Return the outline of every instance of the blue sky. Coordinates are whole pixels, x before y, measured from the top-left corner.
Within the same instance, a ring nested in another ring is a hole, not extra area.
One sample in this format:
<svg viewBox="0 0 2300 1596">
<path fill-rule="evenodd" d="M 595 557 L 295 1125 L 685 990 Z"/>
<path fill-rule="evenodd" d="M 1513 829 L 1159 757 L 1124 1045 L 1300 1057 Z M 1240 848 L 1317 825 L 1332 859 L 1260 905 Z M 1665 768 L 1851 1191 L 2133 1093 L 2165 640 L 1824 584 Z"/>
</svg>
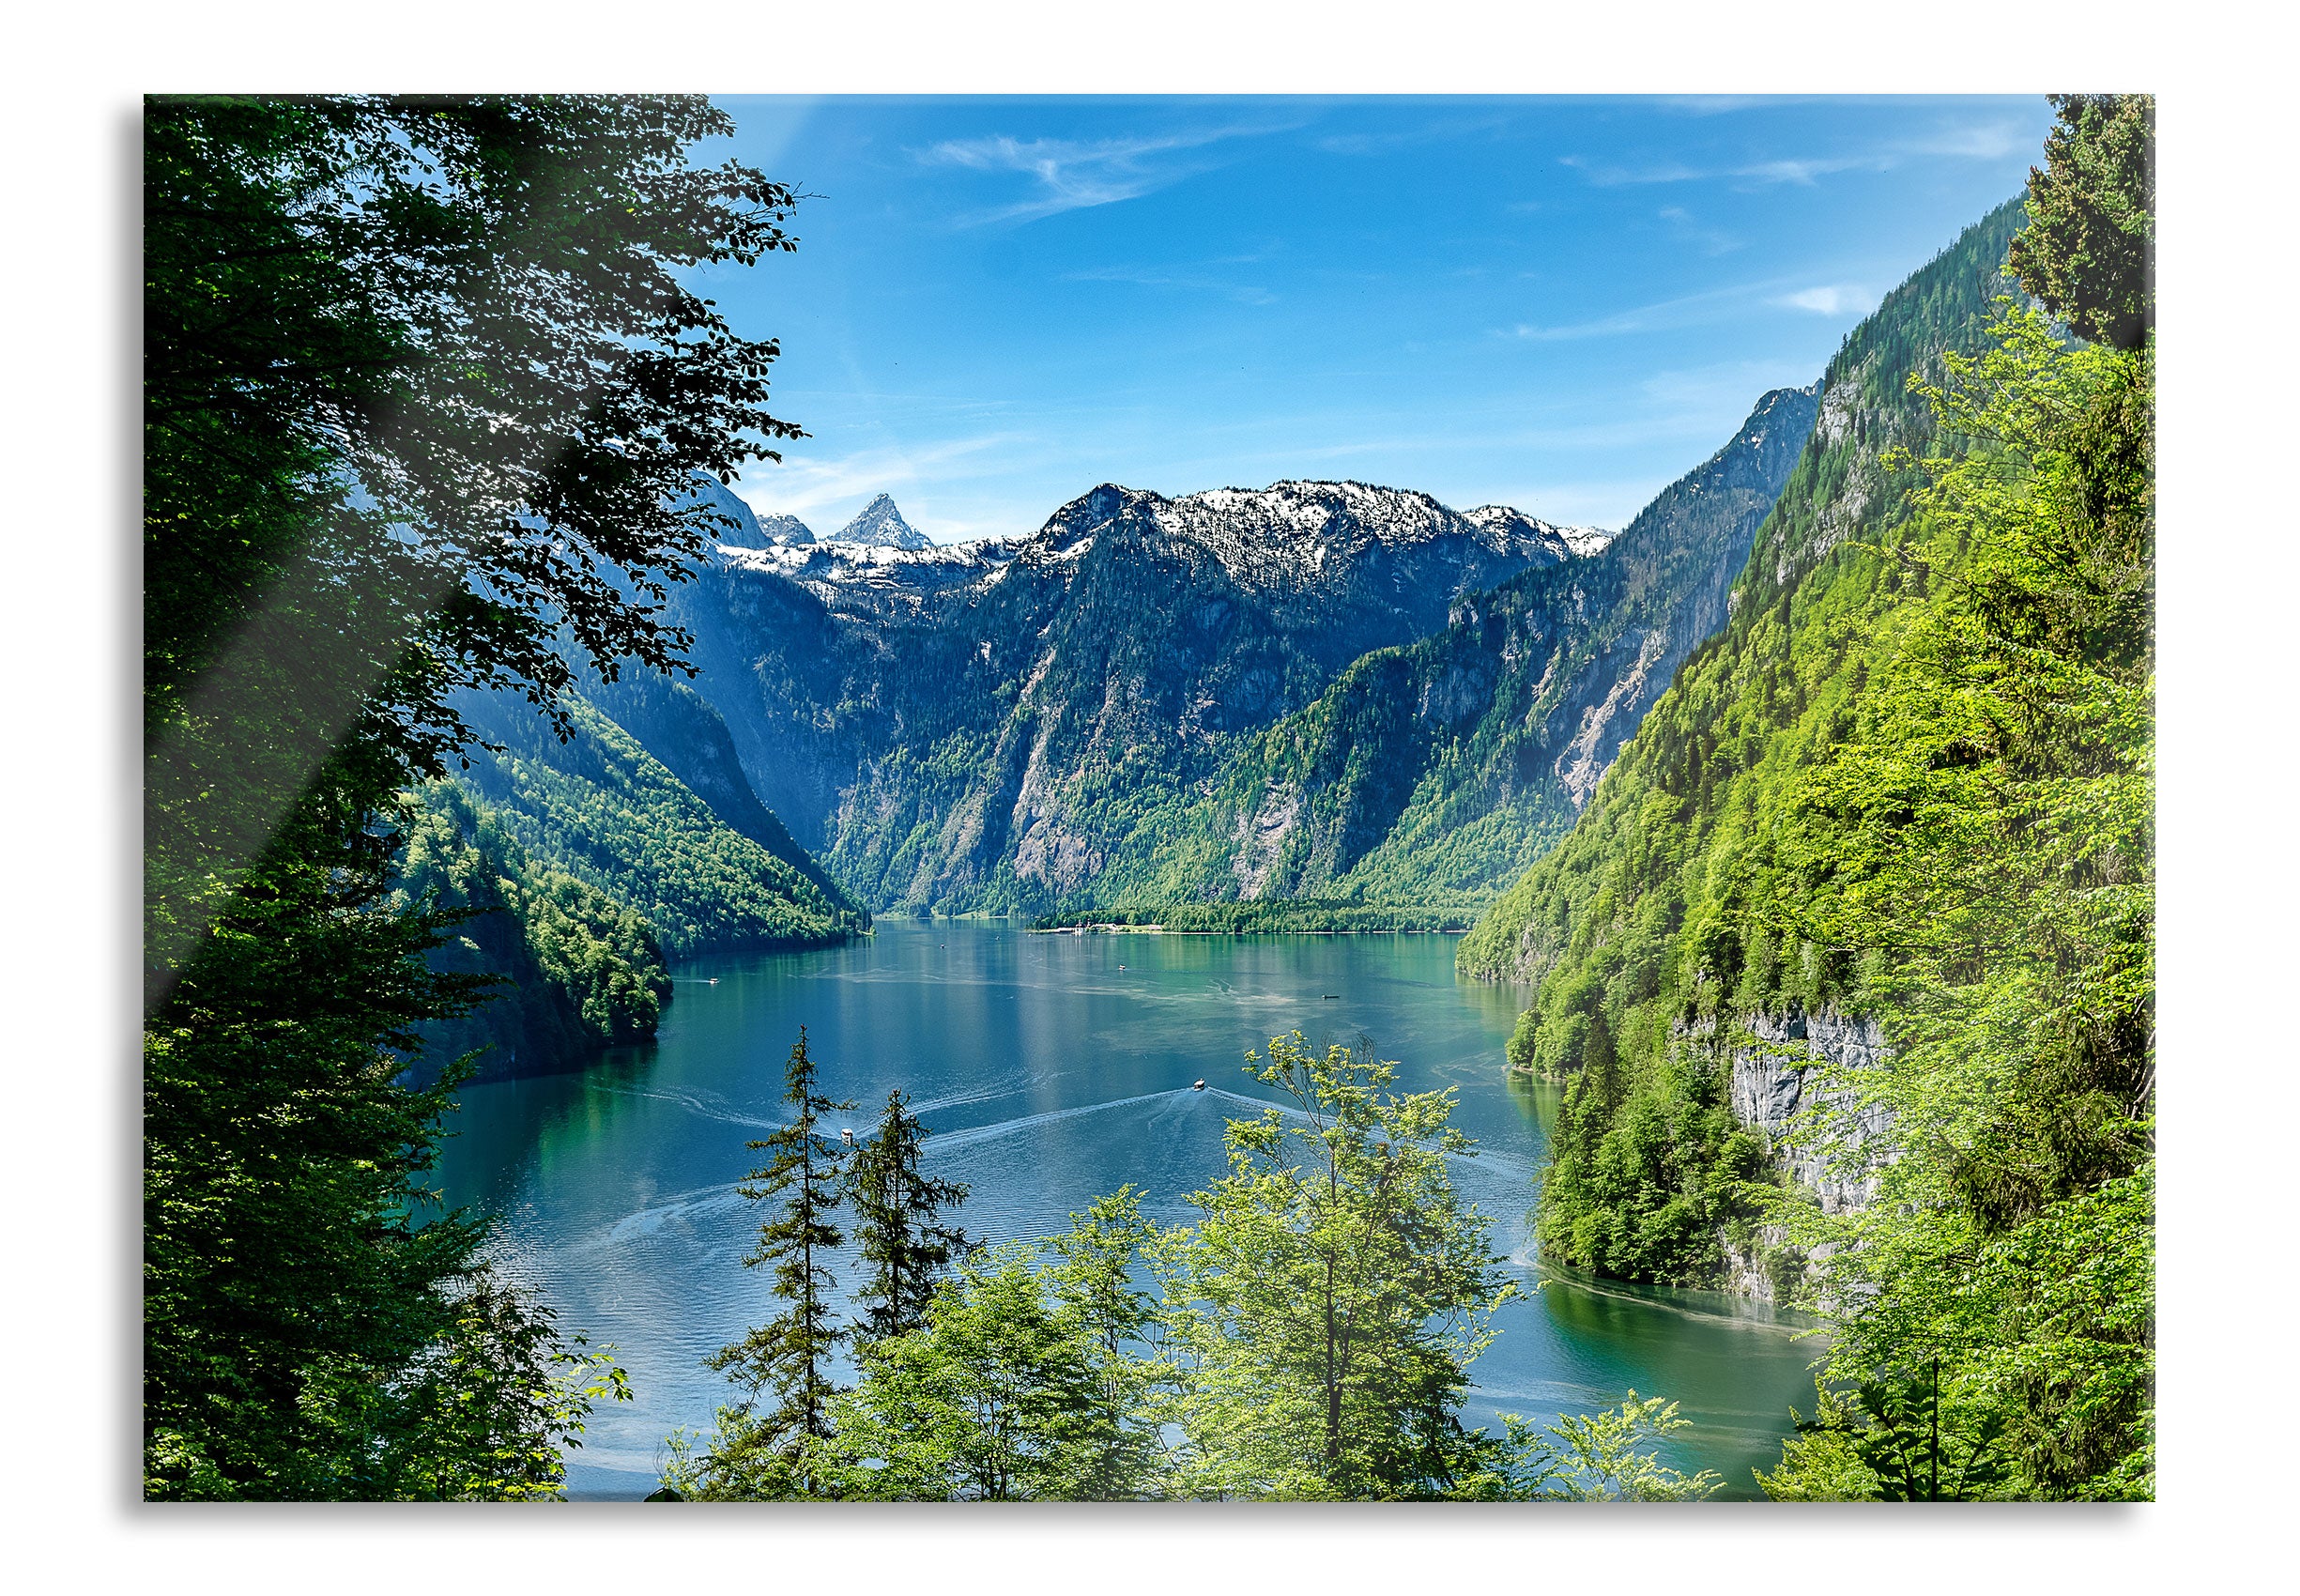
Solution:
<svg viewBox="0 0 2300 1596">
<path fill-rule="evenodd" d="M 1035 529 L 1061 504 L 1106 480 L 1173 495 L 1293 478 L 1348 478 L 1424 490 L 1459 508 L 1500 501 L 1558 522 L 1620 526 L 1660 487 L 1711 453 L 1766 389 L 1809 382 L 1876 299 L 2023 183 L 2052 117 L 2041 98 L 1841 100 L 735 99 L 733 153 L 807 193 L 793 221 L 797 253 L 698 275 L 742 332 L 780 339 L 774 407 L 812 435 L 745 472 L 736 490 L 756 506 L 834 529 L 882 490 L 938 541 Z"/>
</svg>

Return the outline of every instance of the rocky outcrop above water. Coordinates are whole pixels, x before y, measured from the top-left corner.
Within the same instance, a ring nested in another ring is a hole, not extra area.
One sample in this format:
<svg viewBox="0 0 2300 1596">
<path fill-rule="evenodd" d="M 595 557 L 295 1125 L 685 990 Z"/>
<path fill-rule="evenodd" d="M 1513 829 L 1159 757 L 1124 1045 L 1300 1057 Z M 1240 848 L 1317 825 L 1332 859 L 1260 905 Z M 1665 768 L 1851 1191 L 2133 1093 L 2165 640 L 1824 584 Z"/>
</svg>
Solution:
<svg viewBox="0 0 2300 1596">
<path fill-rule="evenodd" d="M 1749 1017 L 1744 1022 L 1756 1043 L 1735 1051 L 1731 1065 L 1730 1101 L 1735 1119 L 1763 1135 L 1797 1183 L 1814 1193 L 1828 1214 L 1863 1208 L 1878 1192 L 1875 1172 L 1856 1175 L 1842 1166 L 1847 1159 L 1858 1160 L 1879 1143 L 1891 1122 L 1888 1111 L 1877 1104 L 1862 1105 L 1851 1084 L 1830 1077 L 1832 1070 L 1869 1070 L 1884 1064 L 1889 1051 L 1876 1021 L 1826 1009 Z"/>
<path fill-rule="evenodd" d="M 1745 1017 L 1741 1023 L 1754 1039 L 1732 1054 L 1729 1098 L 1734 1119 L 1760 1134 L 1796 1185 L 1812 1194 L 1826 1214 L 1845 1213 L 1865 1207 L 1878 1194 L 1877 1162 L 1892 1120 L 1882 1105 L 1862 1103 L 1856 1088 L 1837 1072 L 1875 1069 L 1886 1064 L 1890 1051 L 1876 1021 L 1824 1009 Z M 1728 1227 L 1720 1236 L 1726 1263 L 1725 1290 L 1768 1302 L 1781 1301 L 1805 1274 L 1809 1260 L 1790 1247 L 1785 1228 L 1765 1223 L 1742 1236 Z"/>
</svg>

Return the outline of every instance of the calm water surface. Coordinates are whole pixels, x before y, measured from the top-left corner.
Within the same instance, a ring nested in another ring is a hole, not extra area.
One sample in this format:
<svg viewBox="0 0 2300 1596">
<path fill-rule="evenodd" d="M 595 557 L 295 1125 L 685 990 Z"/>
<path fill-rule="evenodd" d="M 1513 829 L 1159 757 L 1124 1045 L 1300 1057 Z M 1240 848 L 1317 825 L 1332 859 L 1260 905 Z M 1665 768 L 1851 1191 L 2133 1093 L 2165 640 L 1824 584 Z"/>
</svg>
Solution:
<svg viewBox="0 0 2300 1596">
<path fill-rule="evenodd" d="M 804 1023 L 828 1095 L 859 1104 L 828 1128 L 867 1131 L 891 1087 L 903 1087 L 929 1128 L 928 1167 L 974 1188 L 958 1218 L 970 1235 L 991 1241 L 1052 1234 L 1096 1197 L 1128 1181 L 1148 1193 L 1144 1210 L 1166 1224 L 1193 1217 L 1180 1198 L 1223 1174 L 1223 1120 L 1256 1113 L 1269 1095 L 1240 1071 L 1244 1051 L 1297 1028 L 1314 1043 L 1370 1036 L 1412 1090 L 1458 1087 L 1456 1123 L 1480 1148 L 1455 1167 L 1456 1187 L 1485 1214 L 1526 1296 L 1499 1312 L 1495 1343 L 1473 1367 L 1472 1422 L 1506 1409 L 1540 1419 L 1617 1404 L 1627 1389 L 1676 1398 L 1694 1427 L 1679 1433 L 1671 1462 L 1722 1471 L 1729 1496 L 1756 1495 L 1750 1468 L 1777 1461 L 1792 1401 L 1810 1401 L 1808 1363 L 1820 1348 L 1794 1325 L 1713 1294 L 1582 1283 L 1552 1275 L 1533 1258 L 1527 1222 L 1556 1091 L 1507 1084 L 1499 1062 L 1524 991 L 1457 981 L 1452 936 L 1214 937 L 1032 935 L 1004 923 L 882 920 L 876 936 L 838 949 L 701 959 L 678 966 L 676 995 L 654 1045 L 619 1051 L 585 1073 L 468 1087 L 438 1172 L 447 1200 L 500 1214 L 499 1262 L 558 1307 L 561 1327 L 615 1346 L 637 1399 L 599 1410 L 568 1471 L 571 1495 L 635 1496 L 652 1488 L 663 1436 L 679 1426 L 705 1430 L 730 1388 L 699 1360 L 774 1311 L 766 1276 L 740 1266 L 759 1220 L 734 1188 L 756 1158 L 744 1145 L 781 1124 L 784 1059 Z"/>
</svg>

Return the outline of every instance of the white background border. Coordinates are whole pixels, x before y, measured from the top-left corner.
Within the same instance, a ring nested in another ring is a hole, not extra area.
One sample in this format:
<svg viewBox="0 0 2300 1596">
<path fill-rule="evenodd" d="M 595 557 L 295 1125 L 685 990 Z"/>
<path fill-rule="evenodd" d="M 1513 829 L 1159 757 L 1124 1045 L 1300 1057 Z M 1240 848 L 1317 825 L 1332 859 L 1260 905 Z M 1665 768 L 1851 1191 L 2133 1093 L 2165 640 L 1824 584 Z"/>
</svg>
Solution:
<svg viewBox="0 0 2300 1596">
<path fill-rule="evenodd" d="M 5 1484 L 10 1573 L 28 1589 L 160 1583 L 174 1590 L 514 1588 L 884 1591 L 904 1588 L 1141 1591 L 1202 1596 L 1265 1582 L 1294 1589 L 1614 1588 L 1720 1591 L 2252 1588 L 2273 1580 L 2290 1497 L 2292 1201 L 2284 1185 L 2299 1049 L 2284 1008 L 2292 951 L 2294 485 L 2284 471 L 2293 438 L 2291 29 L 2265 8 L 2220 5 L 1663 4 L 1559 17 L 1519 6 L 1181 3 L 1121 10 L 1069 4 L 875 4 L 859 12 L 751 4 L 324 7 L 306 1 L 20 12 L 5 73 L 8 361 L 5 404 L 6 881 L 8 1266 Z M 2058 87 L 2155 91 L 2161 123 L 2162 560 L 2163 1502 L 2132 1509 L 1463 1509 L 1051 1508 L 1035 1510 L 157 1509 L 136 1502 L 137 478 L 138 97 L 165 90 L 706 89 L 715 92 L 2036 92 Z"/>
</svg>

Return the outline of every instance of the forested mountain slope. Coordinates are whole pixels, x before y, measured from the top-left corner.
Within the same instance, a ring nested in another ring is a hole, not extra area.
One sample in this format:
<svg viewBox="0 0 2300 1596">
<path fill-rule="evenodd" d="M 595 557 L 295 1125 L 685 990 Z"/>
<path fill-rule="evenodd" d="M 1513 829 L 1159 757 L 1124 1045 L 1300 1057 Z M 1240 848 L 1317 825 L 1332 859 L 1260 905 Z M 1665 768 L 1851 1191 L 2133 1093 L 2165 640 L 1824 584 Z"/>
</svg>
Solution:
<svg viewBox="0 0 2300 1596">
<path fill-rule="evenodd" d="M 1143 840 L 1105 875 L 1104 898 L 1118 903 L 1307 897 L 1398 904 L 1481 906 L 1566 830 L 1684 655 L 1725 622 L 1726 591 L 1802 449 L 1817 411 L 1817 388 L 1767 393 L 1733 438 L 1702 465 L 1663 491 L 1621 533 L 1582 560 L 1539 567 L 1453 603 L 1446 628 L 1416 643 L 1358 658 L 1313 703 L 1242 744 L 1181 824 Z"/>
<path fill-rule="evenodd" d="M 2037 311 L 1991 305 L 2017 288 L 2001 269 L 2024 211 L 2016 201 L 1978 223 L 1851 333 L 1823 381 L 1819 425 L 1731 593 L 1732 623 L 1685 662 L 1570 835 L 1493 906 L 1458 954 L 1464 973 L 1540 983 L 1508 1051 L 1514 1065 L 1567 1079 L 1537 1226 L 1550 1257 L 1618 1277 L 1797 1294 L 1832 1312 L 1832 1390 L 1768 1490 L 1791 1496 L 1889 1491 L 1886 1437 L 1930 1410 L 1966 1494 L 2125 1496 L 2153 1491 L 2153 332 L 2131 349 L 2077 347 Z M 2145 159 L 2083 169 L 2085 181 L 2147 172 Z M 2146 200 L 2105 211 L 2146 238 Z"/>
<path fill-rule="evenodd" d="M 1498 507 L 1459 514 L 1423 495 L 1355 483 L 1283 483 L 1264 491 L 1220 490 L 1175 499 L 1106 484 L 1063 508 L 1032 538 L 916 550 L 835 544 L 724 552 L 712 569 L 678 592 L 679 618 L 695 635 L 696 686 L 724 716 L 755 792 L 836 876 L 871 905 L 947 912 L 1043 910 L 1095 895 L 1108 863 L 1135 837 L 1171 830 L 1242 737 L 1311 702 L 1367 651 L 1411 641 L 1443 626 L 1454 601 L 1529 568 L 1573 559 L 1575 535 Z"/>
<path fill-rule="evenodd" d="M 1981 345 L 1993 298 L 2013 288 L 2001 265 L 2023 211 L 2015 201 L 1995 211 L 1900 287 L 1849 335 L 1821 381 L 1817 425 L 1727 596 L 1731 622 L 1688 658 L 1596 790 L 1594 801 L 1564 841 L 1493 904 L 1459 949 L 1458 967 L 1472 977 L 1545 982 L 1542 1002 L 1554 1005 L 1571 980 L 1552 980 L 1563 964 L 1607 972 L 1609 1005 L 1625 1013 L 1660 994 L 1666 947 L 1734 888 L 1729 862 L 1774 773 L 1810 763 L 1843 723 L 1848 701 L 1865 683 L 1876 622 L 1902 604 L 1903 569 L 1871 546 L 1906 517 L 1905 495 L 1920 480 L 1911 466 L 1893 464 L 1891 451 L 1925 452 L 1940 441 L 1924 400 L 1907 391 L 1911 375 L 1938 375 L 1940 351 Z M 1511 1057 L 1553 1071 L 1576 1067 L 1571 1055 L 1527 1052 L 1524 1027 Z"/>
<path fill-rule="evenodd" d="M 458 783 L 444 780 L 422 790 L 414 816 L 405 830 L 394 877 L 395 902 L 409 908 L 468 913 L 427 959 L 440 972 L 499 977 L 471 1013 L 422 1025 L 417 1078 L 433 1081 L 452 1061 L 477 1050 L 479 1079 L 575 1067 L 606 1045 L 651 1038 L 671 991 L 660 945 L 644 916 L 567 873 L 531 862 L 514 836 Z"/>
<path fill-rule="evenodd" d="M 574 735 L 561 744 L 543 717 L 516 697 L 465 695 L 459 706 L 468 722 L 503 750 L 468 749 L 471 767 L 460 776 L 527 853 L 641 913 L 670 957 L 731 946 L 830 942 L 868 929 L 869 916 L 800 849 L 744 783 L 723 728 L 703 701 L 684 686 L 652 678 L 602 684 L 593 679 L 587 689 L 618 707 L 647 733 L 646 743 L 590 700 L 571 691 L 563 699 Z"/>
<path fill-rule="evenodd" d="M 1729 1224 L 1746 1226 L 1757 1201 L 1742 1185 L 1762 1178 L 1764 1145 L 1732 1115 L 1730 1058 L 1687 1055 L 1685 1033 L 1789 1005 L 1817 1009 L 1839 994 L 1847 975 L 1824 947 L 1783 946 L 1752 928 L 1753 872 L 1765 870 L 1784 793 L 1848 730 L 1895 614 L 1912 599 L 1907 567 L 1886 552 L 1920 476 L 1891 451 L 1926 452 L 1940 443 L 1924 399 L 1907 391 L 1911 374 L 1938 375 L 1940 350 L 1980 346 L 1993 297 L 2011 287 L 2001 263 L 2023 212 L 2016 202 L 2001 207 L 1894 292 L 1849 337 L 1822 379 L 1818 424 L 1731 591 L 1729 626 L 1689 657 L 1605 777 L 1574 830 L 1490 908 L 1458 950 L 1459 968 L 1473 976 L 1540 983 L 1510 1045 L 1510 1063 L 1546 1075 L 1577 1077 L 1544 1192 L 1542 1237 L 1556 1257 L 1625 1277 L 1709 1284 L 1725 1278 Z M 1634 1127 L 1637 1157 L 1599 1166 L 1603 1138 Z M 1654 1180 L 1648 1167 L 1666 1163 L 1672 1177 Z"/>
</svg>

